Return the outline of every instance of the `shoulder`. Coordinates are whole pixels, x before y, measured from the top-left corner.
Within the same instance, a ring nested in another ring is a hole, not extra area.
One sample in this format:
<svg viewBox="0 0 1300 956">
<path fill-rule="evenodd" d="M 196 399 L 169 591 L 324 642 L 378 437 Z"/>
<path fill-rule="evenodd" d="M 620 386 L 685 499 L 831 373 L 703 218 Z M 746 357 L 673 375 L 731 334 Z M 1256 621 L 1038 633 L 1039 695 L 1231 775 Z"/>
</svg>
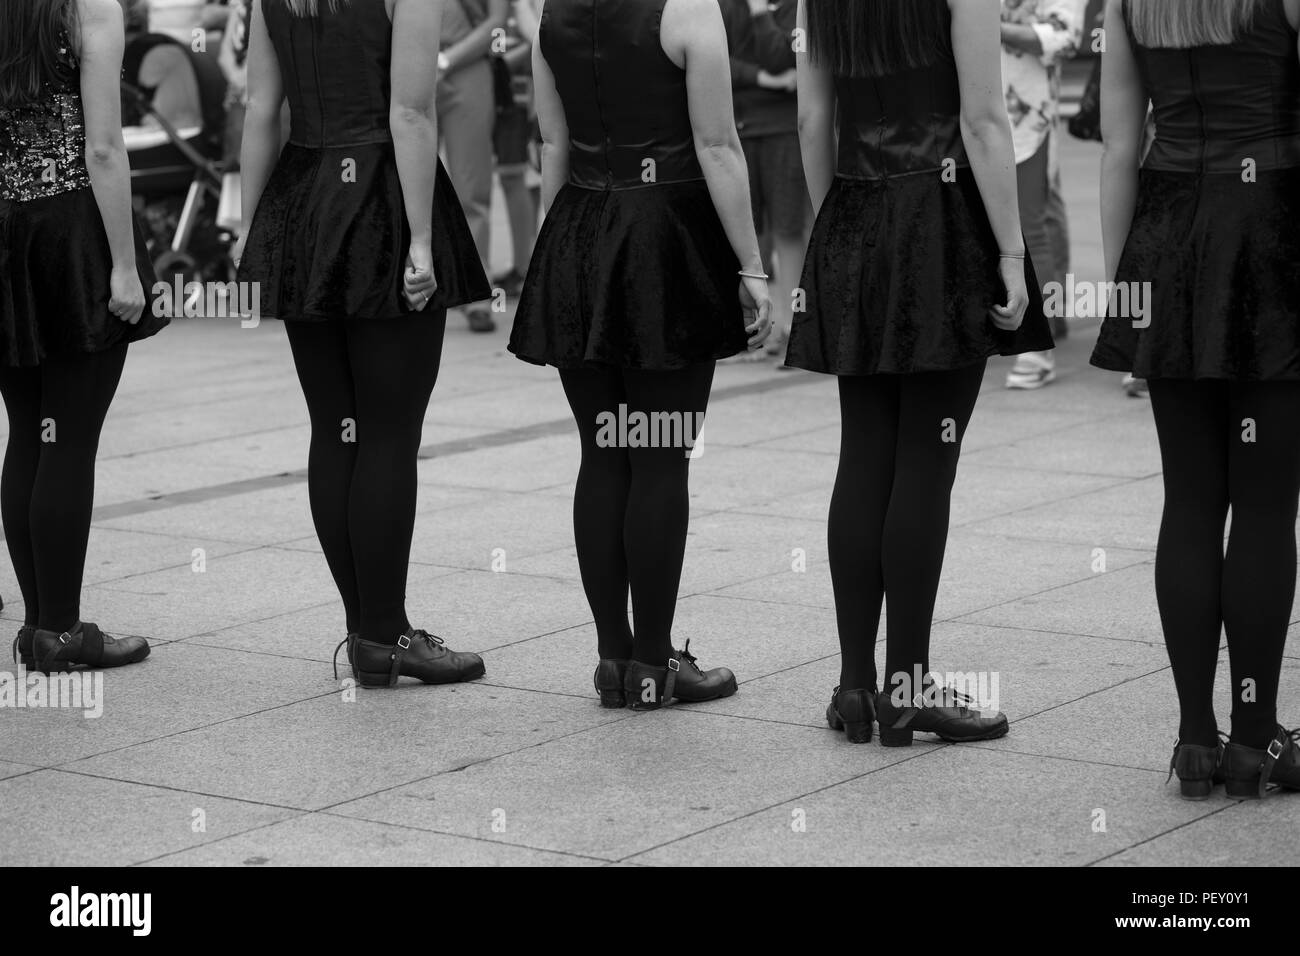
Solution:
<svg viewBox="0 0 1300 956">
<path fill-rule="evenodd" d="M 721 29 L 723 22 L 722 6 L 718 0 L 664 0 L 663 6 L 662 29 L 680 35 L 681 39 L 693 38 L 697 34 L 710 28 Z"/>
</svg>

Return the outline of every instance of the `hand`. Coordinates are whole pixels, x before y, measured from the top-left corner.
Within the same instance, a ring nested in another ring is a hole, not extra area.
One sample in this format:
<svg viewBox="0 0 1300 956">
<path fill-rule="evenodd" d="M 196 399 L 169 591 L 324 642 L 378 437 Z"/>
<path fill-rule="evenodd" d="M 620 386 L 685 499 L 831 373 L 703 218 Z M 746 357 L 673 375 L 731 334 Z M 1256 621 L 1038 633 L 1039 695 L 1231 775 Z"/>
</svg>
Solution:
<svg viewBox="0 0 1300 956">
<path fill-rule="evenodd" d="M 125 267 L 114 267 L 110 277 L 110 292 L 109 311 L 120 320 L 135 325 L 140 321 L 145 305 L 144 291 L 135 264 Z"/>
<path fill-rule="evenodd" d="M 752 16 L 758 16 L 770 12 L 770 7 L 769 0 L 748 0 L 750 11 Z"/>
<path fill-rule="evenodd" d="M 1005 331 L 1016 331 L 1021 327 L 1029 301 L 1026 283 L 1026 259 L 1001 258 L 999 266 L 1000 276 L 1008 296 L 1006 305 L 994 305 L 988 315 L 995 326 Z"/>
<path fill-rule="evenodd" d="M 778 74 L 773 74 L 760 70 L 757 79 L 757 83 L 760 88 L 771 90 L 791 92 L 797 91 L 797 71 L 793 68 Z"/>
<path fill-rule="evenodd" d="M 751 351 L 755 351 L 763 346 L 772 331 L 771 309 L 772 305 L 769 289 L 766 280 L 749 277 L 742 277 L 739 295 L 746 322 L 746 331 L 749 335 L 748 347 Z"/>
<path fill-rule="evenodd" d="M 412 243 L 409 249 L 403 280 L 403 292 L 408 306 L 414 311 L 421 311 L 426 307 L 438 288 L 438 284 L 434 271 L 430 246 L 425 243 Z"/>
</svg>

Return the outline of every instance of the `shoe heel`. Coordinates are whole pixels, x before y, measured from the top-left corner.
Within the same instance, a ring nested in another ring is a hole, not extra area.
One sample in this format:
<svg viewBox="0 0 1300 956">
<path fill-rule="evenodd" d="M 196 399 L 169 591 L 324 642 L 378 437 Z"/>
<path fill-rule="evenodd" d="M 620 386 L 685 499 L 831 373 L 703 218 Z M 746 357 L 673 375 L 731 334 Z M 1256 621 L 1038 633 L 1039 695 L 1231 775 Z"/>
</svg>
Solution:
<svg viewBox="0 0 1300 956">
<path fill-rule="evenodd" d="M 624 709 L 627 705 L 626 693 L 622 691 L 607 690 L 601 690 L 599 693 L 600 703 L 601 707 L 613 709 Z"/>
<path fill-rule="evenodd" d="M 1204 800 L 1210 796 L 1213 785 L 1211 779 L 1193 779 L 1191 780 L 1180 780 L 1180 791 L 1182 798 L 1190 800 Z"/>
<path fill-rule="evenodd" d="M 844 725 L 847 740 L 852 743 L 870 743 L 872 736 L 872 725 L 870 721 L 862 721 L 858 722 L 848 721 Z M 907 741 L 910 743 L 910 732 Z"/>
<path fill-rule="evenodd" d="M 913 732 L 911 728 L 900 729 L 888 728 L 882 726 L 879 731 L 880 745 L 887 747 L 900 747 L 911 746 L 913 742 Z"/>
<path fill-rule="evenodd" d="M 388 673 L 370 673 L 358 671 L 354 673 L 358 686 L 369 688 L 384 687 L 390 686 L 390 679 Z"/>
<path fill-rule="evenodd" d="M 1258 779 L 1244 780 L 1229 778 L 1225 780 L 1225 790 L 1228 797 L 1236 799 L 1259 799 L 1259 784 Z"/>
</svg>

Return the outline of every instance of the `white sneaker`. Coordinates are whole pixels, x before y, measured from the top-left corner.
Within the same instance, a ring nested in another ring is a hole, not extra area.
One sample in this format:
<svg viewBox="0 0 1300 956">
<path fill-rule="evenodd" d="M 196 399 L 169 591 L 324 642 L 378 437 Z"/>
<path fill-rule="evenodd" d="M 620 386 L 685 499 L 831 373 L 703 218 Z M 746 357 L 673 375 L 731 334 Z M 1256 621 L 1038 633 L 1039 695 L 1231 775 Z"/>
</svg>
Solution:
<svg viewBox="0 0 1300 956">
<path fill-rule="evenodd" d="M 1122 382 L 1122 386 L 1126 394 L 1132 398 L 1140 398 L 1148 396 L 1148 382 L 1144 379 L 1136 378 L 1131 374 L 1126 374 Z"/>
<path fill-rule="evenodd" d="M 1042 388 L 1056 379 L 1054 355 L 1050 352 L 1028 352 L 1018 357 L 1006 380 L 1006 388 L 1011 389 L 1031 390 Z"/>
</svg>

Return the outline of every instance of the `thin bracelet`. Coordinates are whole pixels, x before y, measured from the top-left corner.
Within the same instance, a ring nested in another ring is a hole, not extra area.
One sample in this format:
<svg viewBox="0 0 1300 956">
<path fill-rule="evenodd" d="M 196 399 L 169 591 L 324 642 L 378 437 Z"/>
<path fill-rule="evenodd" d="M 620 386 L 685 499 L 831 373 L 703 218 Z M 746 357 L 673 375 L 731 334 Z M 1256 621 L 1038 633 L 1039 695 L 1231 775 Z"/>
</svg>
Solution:
<svg viewBox="0 0 1300 956">
<path fill-rule="evenodd" d="M 1000 254 L 1000 258 L 1005 259 L 1025 260 L 1027 257 L 1027 253 L 1022 253 L 1020 254 Z"/>
<path fill-rule="evenodd" d="M 752 273 L 742 270 L 738 273 L 742 277 L 764 280 L 770 280 L 770 276 L 764 273 Z"/>
</svg>

